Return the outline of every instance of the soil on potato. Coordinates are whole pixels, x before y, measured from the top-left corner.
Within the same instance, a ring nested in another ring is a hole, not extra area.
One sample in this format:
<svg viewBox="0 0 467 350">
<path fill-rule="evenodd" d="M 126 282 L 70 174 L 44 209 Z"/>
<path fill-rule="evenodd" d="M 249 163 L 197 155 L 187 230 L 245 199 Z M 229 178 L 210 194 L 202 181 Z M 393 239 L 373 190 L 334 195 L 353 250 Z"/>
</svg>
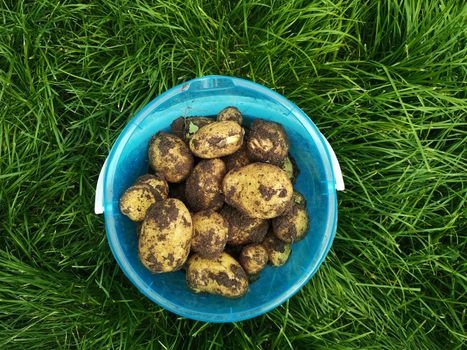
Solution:
<svg viewBox="0 0 467 350">
<path fill-rule="evenodd" d="M 289 145 L 288 139 L 284 129 L 280 124 L 270 122 L 260 119 L 255 119 L 250 130 L 249 140 L 269 140 L 273 146 L 270 151 L 263 151 L 256 147 L 254 148 L 247 145 L 249 153 L 249 157 L 253 160 L 263 161 L 268 160 L 273 164 L 280 165 L 285 157 L 287 156 Z"/>
<path fill-rule="evenodd" d="M 211 160 L 205 160 L 200 162 L 186 181 L 185 196 L 187 203 L 190 207 L 195 212 L 212 208 L 212 207 L 219 208 L 224 201 L 224 197 L 221 190 L 221 182 L 224 174 L 218 178 L 211 175 L 214 174 L 215 166 Z"/>
<path fill-rule="evenodd" d="M 178 157 L 176 157 L 173 153 L 169 153 L 171 149 L 177 149 L 177 142 L 171 138 L 165 137 L 160 140 L 160 149 L 164 157 L 168 157 L 168 160 L 174 162 L 175 166 L 175 171 L 178 173 L 187 173 L 187 168 L 191 168 L 193 165 L 193 156 L 189 149 L 184 142 L 183 144 L 180 143 L 178 148 L 180 152 L 180 156 L 190 161 L 180 162 Z"/>
<path fill-rule="evenodd" d="M 147 211 L 146 217 L 147 219 L 152 217 L 158 228 L 160 230 L 166 229 L 169 225 L 177 219 L 179 214 L 179 210 L 173 200 L 166 201 L 160 202 L 153 204 L 148 212 Z"/>
</svg>

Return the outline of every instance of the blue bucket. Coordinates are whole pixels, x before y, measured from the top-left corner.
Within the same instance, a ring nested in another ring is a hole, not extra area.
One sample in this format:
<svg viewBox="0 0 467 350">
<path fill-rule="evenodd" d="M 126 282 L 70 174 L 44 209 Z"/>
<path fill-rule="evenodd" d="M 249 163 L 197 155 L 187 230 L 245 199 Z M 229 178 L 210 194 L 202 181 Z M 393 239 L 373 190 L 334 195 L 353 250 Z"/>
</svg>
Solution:
<svg viewBox="0 0 467 350">
<path fill-rule="evenodd" d="M 344 185 L 338 161 L 329 143 L 306 114 L 283 96 L 265 87 L 250 81 L 226 76 L 204 76 L 179 85 L 158 96 L 147 105 L 130 121 L 113 146 L 99 176 L 96 192 L 95 213 L 104 213 L 108 241 L 117 263 L 132 283 L 148 298 L 171 312 L 191 319 L 210 322 L 233 322 L 252 318 L 265 313 L 289 299 L 314 275 L 328 253 L 335 235 L 337 223 L 337 190 L 344 190 Z M 136 229 L 136 224 L 120 213 L 119 198 L 134 181 L 148 170 L 147 148 L 151 136 L 161 130 L 168 130 L 172 121 L 179 116 L 207 116 L 214 115 L 227 106 L 236 106 L 243 114 L 248 124 L 253 118 L 262 118 L 283 124 L 292 145 L 290 151 L 301 172 L 294 187 L 305 196 L 311 224 L 306 238 L 292 246 L 292 253 L 287 264 L 278 268 L 267 266 L 257 281 L 251 284 L 249 292 L 240 299 L 229 299 L 218 296 L 194 293 L 187 288 L 184 271 L 165 274 L 153 274 L 143 266 L 139 259 Z"/>
</svg>

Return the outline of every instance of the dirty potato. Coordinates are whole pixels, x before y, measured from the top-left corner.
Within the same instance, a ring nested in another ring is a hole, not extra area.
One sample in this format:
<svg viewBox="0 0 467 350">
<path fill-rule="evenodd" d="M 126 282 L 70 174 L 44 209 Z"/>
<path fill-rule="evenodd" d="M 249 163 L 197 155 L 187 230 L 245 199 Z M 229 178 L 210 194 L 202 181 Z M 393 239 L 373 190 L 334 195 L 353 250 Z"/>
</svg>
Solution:
<svg viewBox="0 0 467 350">
<path fill-rule="evenodd" d="M 309 228 L 309 220 L 303 196 L 299 192 L 294 192 L 291 208 L 282 215 L 273 219 L 272 220 L 272 228 L 276 237 L 287 243 L 292 243 L 300 240 L 304 238 Z"/>
<path fill-rule="evenodd" d="M 267 219 L 276 217 L 282 214 L 290 205 L 293 193 L 293 189 L 292 184 L 286 173 L 278 167 L 267 163 L 253 163 L 243 167 L 229 171 L 223 180 L 223 190 L 225 197 L 225 202 L 241 211 L 250 217 Z"/>
<path fill-rule="evenodd" d="M 280 165 L 288 153 L 289 147 L 289 143 L 287 135 L 283 128 L 280 124 L 260 119 L 255 119 L 251 126 L 247 144 L 248 153 L 250 158 L 255 161 L 265 162 L 269 162 L 273 164 Z"/>
<path fill-rule="evenodd" d="M 119 203 L 120 211 L 130 219 L 137 222 L 143 221 L 147 211 L 150 207 L 152 205 L 158 201 L 156 194 L 150 186 L 145 184 L 138 184 L 130 187 L 121 197 Z"/>
<path fill-rule="evenodd" d="M 296 191 L 294 191 L 292 199 L 292 203 L 294 204 L 301 205 L 306 207 L 306 201 L 304 197 L 300 192 Z"/>
<path fill-rule="evenodd" d="M 212 210 L 202 211 L 194 214 L 192 218 L 193 226 L 193 233 L 191 245 L 192 251 L 197 253 L 202 257 L 210 259 L 218 257 L 223 251 L 227 241 L 228 233 L 228 224 L 222 215 Z"/>
<path fill-rule="evenodd" d="M 162 202 L 159 202 L 153 205 L 148 212 L 141 228 L 138 247 L 140 260 L 146 268 L 155 273 L 176 271 L 180 269 L 187 259 L 190 250 L 190 246 L 192 235 L 192 221 L 190 213 L 184 204 L 180 201 L 176 199 L 168 199 Z"/>
<path fill-rule="evenodd" d="M 242 167 L 251 163 L 250 158 L 249 160 L 247 151 L 246 147 L 246 144 L 244 143 L 240 149 L 234 153 L 230 155 L 223 158 L 225 162 L 227 171 L 238 168 Z"/>
<path fill-rule="evenodd" d="M 189 259 L 187 272 L 186 273 L 187 283 L 190 289 L 197 293 L 204 292 L 219 295 L 226 297 L 235 298 L 243 296 L 248 290 L 248 279 L 246 273 L 237 261 L 224 251 L 220 256 L 214 259 L 209 259 L 203 258 L 199 255 L 195 254 Z"/>
<path fill-rule="evenodd" d="M 187 178 L 193 167 L 194 160 L 193 157 L 185 143 L 178 137 L 169 133 L 159 132 L 151 138 L 149 146 L 149 163 L 152 168 L 169 182 L 180 182 Z"/>
<path fill-rule="evenodd" d="M 183 118 L 185 117 L 180 117 L 176 119 L 172 122 L 171 127 L 172 132 L 186 142 L 188 142 L 197 131 L 202 127 L 211 123 L 215 121 L 214 119 L 208 117 L 195 116 L 191 117 Z"/>
<path fill-rule="evenodd" d="M 183 140 L 184 139 L 185 121 L 185 117 L 182 116 L 177 118 L 171 123 L 171 132 L 178 137 Z"/>
<path fill-rule="evenodd" d="M 232 207 L 225 205 L 220 212 L 227 222 L 229 227 L 228 240 L 228 244 L 233 246 L 237 245 L 241 245 L 249 243 L 258 243 L 262 241 L 268 231 L 269 225 L 269 221 L 264 219 L 254 218 L 249 217 L 236 209 Z"/>
<path fill-rule="evenodd" d="M 306 207 L 306 201 L 303 195 L 300 193 L 296 191 L 294 191 L 291 202 L 290 203 L 288 207 L 280 216 L 285 215 L 290 211 L 293 209 L 294 205 L 301 205 L 305 207 Z"/>
<path fill-rule="evenodd" d="M 266 249 L 263 245 L 259 244 L 251 244 L 244 247 L 241 252 L 239 260 L 240 260 L 240 263 L 247 274 L 252 275 L 258 274 L 261 270 L 262 271 L 267 264 L 268 260 L 268 253 Z"/>
<path fill-rule="evenodd" d="M 226 172 L 224 162 L 219 159 L 201 160 L 195 167 L 186 182 L 186 187 L 185 194 L 188 205 L 195 212 L 210 209 L 219 209 L 223 206 L 224 197 L 222 193 L 222 180 Z"/>
<path fill-rule="evenodd" d="M 299 170 L 293 157 L 289 155 L 290 156 L 285 157 L 281 164 L 280 163 L 280 168 L 286 172 L 290 179 L 293 184 L 297 178 L 299 174 Z"/>
<path fill-rule="evenodd" d="M 240 125 L 241 125 L 243 121 L 243 117 L 241 113 L 238 109 L 238 108 L 231 106 L 224 108 L 217 116 L 217 121 L 232 121 L 236 122 Z"/>
<path fill-rule="evenodd" d="M 233 121 L 217 121 L 219 122 L 214 122 L 199 129 L 190 140 L 189 146 L 193 154 L 201 158 L 208 159 L 223 157 L 234 153 L 242 146 L 244 132 L 241 126 L 237 123 Z"/>
<path fill-rule="evenodd" d="M 268 261 L 274 266 L 279 266 L 284 265 L 287 261 L 290 255 L 291 251 L 291 244 L 285 242 L 281 240 L 276 237 L 272 233 L 268 233 L 268 234 L 262 244 L 266 249 L 268 253 Z"/>
<path fill-rule="evenodd" d="M 157 175 L 147 174 L 140 177 L 136 180 L 136 184 L 145 184 L 151 187 L 153 190 L 157 200 L 161 201 L 167 198 L 168 196 L 169 189 L 167 181 L 162 177 Z"/>
</svg>

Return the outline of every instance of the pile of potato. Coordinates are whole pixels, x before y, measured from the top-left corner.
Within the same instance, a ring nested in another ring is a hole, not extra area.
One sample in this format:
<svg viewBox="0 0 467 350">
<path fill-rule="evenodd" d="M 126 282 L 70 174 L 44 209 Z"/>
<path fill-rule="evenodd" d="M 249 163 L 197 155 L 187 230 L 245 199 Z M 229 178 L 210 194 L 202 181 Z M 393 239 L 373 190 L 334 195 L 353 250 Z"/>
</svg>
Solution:
<svg viewBox="0 0 467 350">
<path fill-rule="evenodd" d="M 185 268 L 188 286 L 195 292 L 204 292 L 230 297 L 240 297 L 248 291 L 249 282 L 254 281 L 269 262 L 272 266 L 280 266 L 286 263 L 291 252 L 291 244 L 304 238 L 309 226 L 305 197 L 293 189 L 293 183 L 298 173 L 295 163 L 289 155 L 289 142 L 283 127 L 276 123 L 260 119 L 254 120 L 249 129 L 242 127 L 243 116 L 236 107 L 227 107 L 218 114 L 217 118 L 199 117 L 177 118 L 171 125 L 171 133 L 159 132 L 150 139 L 148 154 L 150 167 L 155 173 L 142 176 L 120 198 L 120 211 L 132 220 L 138 222 L 139 256 L 144 266 L 154 273 L 170 272 Z"/>
</svg>

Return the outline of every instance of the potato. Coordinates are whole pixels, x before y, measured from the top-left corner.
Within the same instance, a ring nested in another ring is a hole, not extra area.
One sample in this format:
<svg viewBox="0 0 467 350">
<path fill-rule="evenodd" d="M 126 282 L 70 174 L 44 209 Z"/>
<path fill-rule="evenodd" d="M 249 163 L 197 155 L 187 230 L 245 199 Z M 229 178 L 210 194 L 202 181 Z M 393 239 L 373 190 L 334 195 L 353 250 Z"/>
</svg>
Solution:
<svg viewBox="0 0 467 350">
<path fill-rule="evenodd" d="M 180 117 L 176 119 L 172 122 L 171 127 L 172 132 L 186 142 L 188 142 L 197 131 L 202 127 L 211 123 L 215 121 L 214 119 L 207 117 L 196 116 L 192 117 L 183 118 L 185 117 Z"/>
<path fill-rule="evenodd" d="M 243 121 L 243 117 L 241 113 L 238 109 L 238 108 L 231 106 L 224 108 L 217 116 L 217 121 L 232 121 L 236 122 L 240 125 L 241 125 Z"/>
<path fill-rule="evenodd" d="M 186 275 L 188 287 L 197 293 L 204 292 L 219 295 L 226 297 L 235 298 L 243 296 L 248 290 L 248 279 L 246 273 L 237 261 L 224 251 L 220 256 L 215 259 L 207 259 L 195 254 L 190 258 Z"/>
<path fill-rule="evenodd" d="M 252 161 L 269 162 L 273 164 L 280 165 L 288 154 L 289 146 L 289 142 L 286 134 L 282 126 L 279 124 L 261 119 L 255 119 L 252 124 L 247 142 L 248 155 Z"/>
<path fill-rule="evenodd" d="M 184 139 L 185 121 L 185 117 L 182 116 L 177 118 L 171 123 L 171 132 L 178 137 L 183 140 Z"/>
<path fill-rule="evenodd" d="M 212 210 L 202 211 L 194 214 L 192 218 L 193 226 L 193 233 L 191 245 L 191 250 L 199 254 L 201 257 L 211 259 L 218 257 L 223 251 L 227 241 L 228 233 L 228 223 L 220 214 Z"/>
<path fill-rule="evenodd" d="M 227 171 L 238 168 L 242 167 L 251 163 L 250 159 L 248 157 L 246 146 L 245 142 L 240 149 L 234 153 L 230 155 L 223 158 L 225 162 Z"/>
<path fill-rule="evenodd" d="M 159 132 L 151 138 L 149 146 L 149 163 L 152 168 L 161 175 L 169 182 L 177 183 L 182 181 L 188 177 L 193 167 L 194 160 L 193 157 L 185 143 L 178 137 L 174 135 L 162 132 Z"/>
<path fill-rule="evenodd" d="M 152 205 L 157 202 L 158 199 L 155 192 L 149 185 L 141 184 L 136 185 L 132 186 L 121 196 L 119 204 L 120 211 L 130 219 L 137 222 L 143 221 L 147 211 L 150 207 Z"/>
<path fill-rule="evenodd" d="M 242 128 L 238 123 L 231 121 L 217 121 L 219 122 L 214 122 L 199 129 L 190 140 L 189 146 L 193 154 L 201 158 L 208 159 L 216 158 L 226 156 L 234 153 L 242 146 L 244 132 Z"/>
<path fill-rule="evenodd" d="M 264 239 L 269 227 L 269 220 L 254 218 L 249 217 L 232 207 L 228 206 L 224 206 L 220 212 L 223 217 L 225 218 L 228 223 L 229 230 L 228 239 L 228 244 L 235 246 L 236 245 L 241 245 L 249 243 L 259 243 Z"/>
<path fill-rule="evenodd" d="M 267 264 L 268 260 L 268 253 L 266 249 L 263 245 L 259 244 L 251 244 L 244 247 L 241 252 L 240 257 L 240 263 L 243 268 L 247 274 L 252 275 L 258 274 L 261 270 L 262 271 Z"/>
<path fill-rule="evenodd" d="M 141 228 L 138 247 L 140 260 L 150 271 L 155 273 L 176 271 L 180 269 L 187 259 L 190 249 L 192 234 L 192 218 L 186 206 L 180 201 L 176 199 L 168 199 L 162 202 L 159 202 L 153 205 L 148 212 Z"/>
<path fill-rule="evenodd" d="M 147 174 L 140 177 L 136 180 L 136 184 L 145 184 L 151 187 L 153 190 L 157 200 L 160 201 L 165 200 L 168 196 L 169 189 L 167 181 L 162 177 L 157 175 Z"/>
<path fill-rule="evenodd" d="M 224 197 L 222 193 L 222 180 L 226 172 L 224 162 L 218 159 L 201 160 L 196 166 L 186 182 L 186 188 L 185 193 L 187 202 L 190 208 L 195 212 L 210 209 L 219 209 L 223 206 Z"/>
<path fill-rule="evenodd" d="M 294 159 L 290 155 L 286 157 L 285 157 L 280 166 L 280 168 L 286 172 L 290 179 L 292 183 L 294 183 L 299 174 L 299 170 Z"/>
<path fill-rule="evenodd" d="M 272 233 L 268 233 L 268 234 L 262 244 L 266 249 L 268 253 L 268 261 L 274 266 L 279 266 L 284 265 L 287 261 L 290 255 L 291 251 L 291 244 L 284 242 L 276 237 Z"/>
<path fill-rule="evenodd" d="M 290 243 L 303 239 L 308 231 L 309 227 L 309 220 L 305 204 L 304 198 L 299 192 L 294 192 L 292 207 L 282 215 L 273 219 L 272 220 L 272 228 L 275 236 L 285 242 Z"/>
<path fill-rule="evenodd" d="M 267 163 L 253 163 L 243 167 L 229 171 L 223 180 L 223 190 L 225 197 L 225 202 L 241 211 L 250 217 L 267 219 L 279 216 L 289 207 L 293 193 L 293 189 L 292 184 L 286 173 L 278 167 Z"/>
<path fill-rule="evenodd" d="M 300 192 L 296 191 L 294 191 L 292 199 L 292 204 L 296 204 L 301 205 L 306 207 L 306 201 L 304 197 Z"/>
<path fill-rule="evenodd" d="M 292 194 L 292 199 L 288 207 L 281 215 L 281 216 L 285 215 L 290 211 L 292 210 L 295 204 L 301 205 L 306 207 L 306 201 L 302 194 L 298 192 L 294 191 L 293 196 Z"/>
</svg>

